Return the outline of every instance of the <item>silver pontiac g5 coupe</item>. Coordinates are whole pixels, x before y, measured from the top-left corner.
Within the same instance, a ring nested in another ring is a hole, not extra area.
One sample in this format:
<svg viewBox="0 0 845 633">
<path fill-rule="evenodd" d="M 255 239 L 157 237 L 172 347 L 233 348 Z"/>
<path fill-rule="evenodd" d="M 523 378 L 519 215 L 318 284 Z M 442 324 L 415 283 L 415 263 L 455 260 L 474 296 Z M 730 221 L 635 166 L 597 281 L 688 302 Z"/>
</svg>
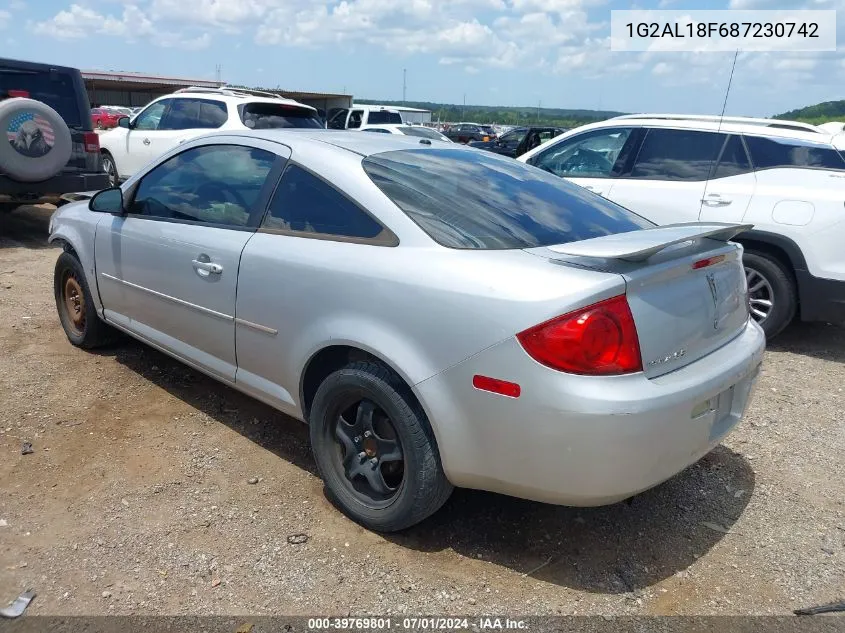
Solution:
<svg viewBox="0 0 845 633">
<path fill-rule="evenodd" d="M 64 245 L 55 269 L 55 297 L 62 325 L 72 345 L 91 349 L 124 332 L 225 383 L 309 424 L 314 456 L 330 497 L 349 517 L 376 531 L 401 530 L 436 512 L 457 485 L 558 504 L 589 506 L 617 502 L 668 479 L 712 450 L 738 422 L 746 408 L 764 350 L 764 334 L 749 316 L 740 246 L 728 241 L 746 226 L 694 223 L 659 227 L 601 197 L 533 167 L 481 151 L 418 138 L 320 130 L 269 130 L 211 135 L 185 143 L 150 164 L 123 185 L 60 208 L 51 220 L 50 241 Z"/>
</svg>

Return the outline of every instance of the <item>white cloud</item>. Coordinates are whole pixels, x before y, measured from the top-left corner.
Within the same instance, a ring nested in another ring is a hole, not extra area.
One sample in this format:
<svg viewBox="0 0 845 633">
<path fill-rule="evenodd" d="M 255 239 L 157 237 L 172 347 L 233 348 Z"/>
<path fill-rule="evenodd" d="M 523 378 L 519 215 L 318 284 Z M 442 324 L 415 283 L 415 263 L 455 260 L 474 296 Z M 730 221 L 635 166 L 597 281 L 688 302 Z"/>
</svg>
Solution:
<svg viewBox="0 0 845 633">
<path fill-rule="evenodd" d="M 117 37 L 127 42 L 146 41 L 161 47 L 195 50 L 207 47 L 211 42 L 211 36 L 207 33 L 192 36 L 184 32 L 175 32 L 162 29 L 156 24 L 138 7 L 134 3 L 125 5 L 121 16 L 103 15 L 92 9 L 73 3 L 67 10 L 61 11 L 47 21 L 36 23 L 30 28 L 37 34 L 67 40 L 86 38 L 96 34 Z"/>
<path fill-rule="evenodd" d="M 10 21 L 12 16 L 10 12 L 4 10 L 0 10 L 0 29 L 5 29 L 8 25 Z"/>
</svg>

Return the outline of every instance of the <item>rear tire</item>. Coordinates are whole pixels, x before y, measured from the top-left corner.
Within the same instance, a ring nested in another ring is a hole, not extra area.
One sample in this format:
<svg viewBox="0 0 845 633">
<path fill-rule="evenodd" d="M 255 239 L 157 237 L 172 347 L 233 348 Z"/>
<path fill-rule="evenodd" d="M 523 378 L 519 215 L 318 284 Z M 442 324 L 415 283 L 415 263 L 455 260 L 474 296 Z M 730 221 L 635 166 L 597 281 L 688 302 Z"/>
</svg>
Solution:
<svg viewBox="0 0 845 633">
<path fill-rule="evenodd" d="M 54 275 L 54 293 L 60 321 L 69 341 L 75 346 L 87 349 L 92 349 L 114 342 L 119 336 L 115 330 L 99 318 L 93 300 L 82 266 L 78 259 L 70 253 L 64 251 L 57 260 Z"/>
<path fill-rule="evenodd" d="M 453 489 L 444 474 L 433 434 L 424 413 L 403 381 L 386 367 L 371 361 L 353 363 L 329 375 L 317 389 L 309 416 L 311 444 L 319 472 L 325 484 L 327 495 L 344 514 L 369 529 L 382 532 L 394 532 L 410 527 L 436 512 L 447 500 Z"/>
<path fill-rule="evenodd" d="M 765 332 L 767 339 L 771 339 L 778 335 L 793 319 L 797 313 L 798 299 L 795 283 L 791 272 L 780 260 L 764 252 L 746 251 L 743 256 L 748 284 L 752 315 Z"/>
</svg>

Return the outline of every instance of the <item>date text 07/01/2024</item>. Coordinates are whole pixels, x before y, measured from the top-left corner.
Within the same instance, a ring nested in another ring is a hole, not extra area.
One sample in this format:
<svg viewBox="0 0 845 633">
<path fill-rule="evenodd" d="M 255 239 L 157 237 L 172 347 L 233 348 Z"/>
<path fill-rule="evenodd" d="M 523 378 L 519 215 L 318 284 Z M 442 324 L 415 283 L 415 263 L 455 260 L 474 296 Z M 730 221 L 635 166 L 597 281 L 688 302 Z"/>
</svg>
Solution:
<svg viewBox="0 0 845 633">
<path fill-rule="evenodd" d="M 389 617 L 372 617 L 366 618 L 344 617 L 318 617 L 308 619 L 307 627 L 308 631 L 331 630 L 389 630 L 394 628 L 405 630 L 443 630 L 452 631 L 472 629 L 479 630 L 527 630 L 530 626 L 526 620 L 495 617 L 479 617 L 470 619 L 466 617 L 405 617 L 401 620 L 394 621 Z"/>
<path fill-rule="evenodd" d="M 711 38 L 715 37 L 728 38 L 819 38 L 819 24 L 812 22 L 805 23 L 795 22 L 716 22 L 698 23 L 688 22 L 683 24 L 675 22 L 644 22 L 636 23 L 630 22 L 625 25 L 629 37 L 652 38 Z"/>
</svg>

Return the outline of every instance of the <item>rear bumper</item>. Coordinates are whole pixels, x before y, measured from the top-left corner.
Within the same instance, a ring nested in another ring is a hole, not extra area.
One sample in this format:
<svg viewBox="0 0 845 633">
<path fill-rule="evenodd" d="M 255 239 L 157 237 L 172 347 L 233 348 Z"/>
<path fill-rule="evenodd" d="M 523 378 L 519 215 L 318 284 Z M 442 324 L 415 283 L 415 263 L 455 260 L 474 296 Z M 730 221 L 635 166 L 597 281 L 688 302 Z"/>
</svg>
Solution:
<svg viewBox="0 0 845 633">
<path fill-rule="evenodd" d="M 823 321 L 836 323 L 845 321 L 845 281 L 827 279 L 816 277 L 805 270 L 797 270 L 796 275 L 799 289 L 800 311 L 801 320 L 810 322 Z"/>
<path fill-rule="evenodd" d="M 416 391 L 432 422 L 446 473 L 453 485 L 487 490 L 545 502 L 578 506 L 602 505 L 616 502 L 661 483 L 693 463 L 714 448 L 739 421 L 746 408 L 759 370 L 766 342 L 761 329 L 750 321 L 739 336 L 703 359 L 658 378 L 648 379 L 642 374 L 601 378 L 567 375 L 545 368 L 528 357 L 515 339 L 508 340 L 416 386 Z M 477 373 L 519 383 L 522 387 L 520 398 L 509 398 L 473 389 L 472 378 Z M 710 400 L 710 408 L 693 419 L 693 410 Z"/>
<path fill-rule="evenodd" d="M 94 173 L 60 174 L 47 180 L 33 183 L 20 182 L 0 175 L 0 202 L 9 202 L 25 204 L 44 203 L 56 203 L 62 194 L 74 192 L 89 191 L 98 191 L 109 187 L 109 176 L 103 172 Z"/>
</svg>

